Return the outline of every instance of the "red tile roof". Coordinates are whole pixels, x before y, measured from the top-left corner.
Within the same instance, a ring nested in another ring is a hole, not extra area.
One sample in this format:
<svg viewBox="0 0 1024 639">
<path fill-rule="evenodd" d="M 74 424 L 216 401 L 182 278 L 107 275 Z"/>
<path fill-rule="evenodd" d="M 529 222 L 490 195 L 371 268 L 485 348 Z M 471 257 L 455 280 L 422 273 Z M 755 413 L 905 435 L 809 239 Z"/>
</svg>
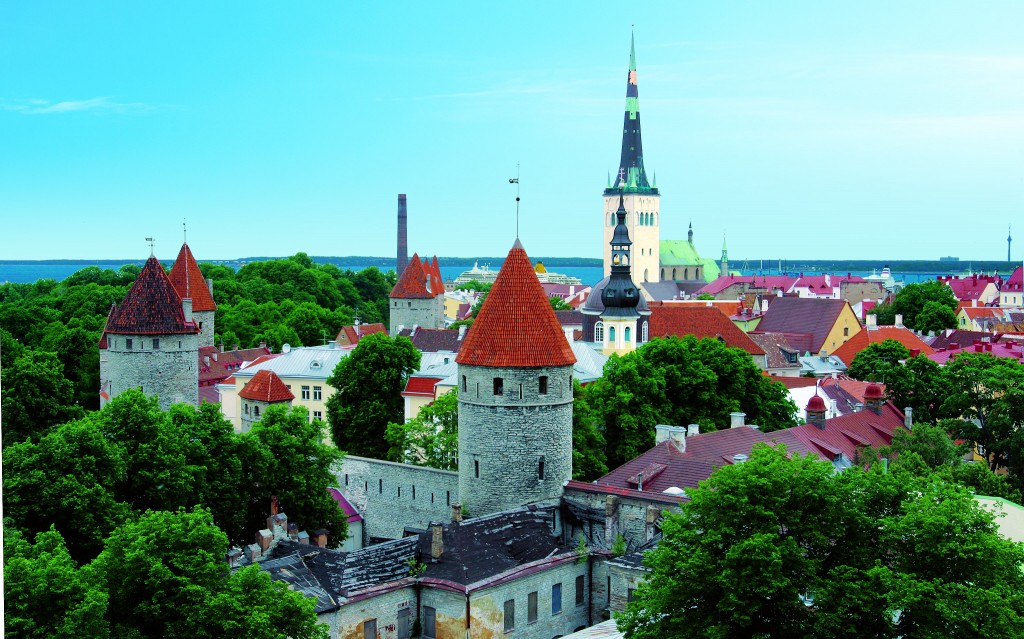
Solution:
<svg viewBox="0 0 1024 639">
<path fill-rule="evenodd" d="M 838 357 L 849 366 L 855 356 L 871 344 L 883 342 L 890 339 L 897 341 L 911 351 L 916 350 L 925 355 L 931 354 L 934 350 L 911 331 L 905 327 L 887 326 L 878 326 L 876 330 L 861 330 L 831 354 Z"/>
<path fill-rule="evenodd" d="M 753 355 L 765 355 L 765 351 L 746 335 L 716 306 L 679 305 L 662 302 L 649 302 L 651 312 L 649 334 L 651 338 L 657 337 L 694 335 L 699 338 L 713 337 L 722 339 L 727 346 L 741 349 Z"/>
<path fill-rule="evenodd" d="M 226 379 L 235 371 L 241 368 L 245 362 L 251 362 L 261 356 L 271 354 L 271 350 L 265 346 L 249 349 L 222 351 L 214 346 L 202 346 L 199 350 L 199 382 L 201 387 L 219 383 Z"/>
<path fill-rule="evenodd" d="M 390 298 L 409 299 L 429 299 L 445 293 L 443 282 L 435 256 L 432 264 L 428 259 L 421 262 L 418 254 L 414 254 L 389 295 Z"/>
<path fill-rule="evenodd" d="M 1017 267 L 1006 281 L 1001 288 L 1001 292 L 1014 292 L 1021 291 L 1024 286 L 1024 267 Z"/>
<path fill-rule="evenodd" d="M 789 334 L 805 334 L 810 335 L 808 351 L 818 353 L 829 333 L 848 304 L 845 300 L 837 299 L 815 298 L 779 297 L 771 300 L 768 308 L 757 328 L 757 332 L 777 332 L 786 333 L 791 344 L 796 346 L 794 340 L 789 338 Z"/>
<path fill-rule="evenodd" d="M 815 386 L 818 384 L 819 380 L 815 378 L 803 377 L 772 376 L 772 380 L 783 384 L 788 389 L 801 388 Z"/>
<path fill-rule="evenodd" d="M 436 384 L 443 379 L 438 377 L 410 377 L 407 382 L 405 389 L 401 394 L 403 396 L 414 396 L 433 397 Z"/>
<path fill-rule="evenodd" d="M 356 325 L 344 326 L 340 329 L 335 341 L 344 345 L 350 344 L 354 345 L 363 337 L 370 334 L 381 332 L 387 333 L 387 329 L 383 323 L 369 323 Z"/>
<path fill-rule="evenodd" d="M 193 312 L 213 311 L 217 308 L 204 278 L 187 244 L 183 244 L 169 275 L 169 279 L 180 297 L 184 299 L 191 299 Z"/>
<path fill-rule="evenodd" d="M 240 398 L 271 403 L 275 402 L 290 401 L 294 399 L 294 395 L 274 372 L 264 369 L 257 372 L 239 393 Z"/>
<path fill-rule="evenodd" d="M 460 338 L 460 330 L 444 329 L 430 329 L 417 327 L 414 333 L 412 328 L 406 328 L 400 331 L 399 335 L 410 339 L 415 347 L 422 352 L 438 352 L 442 351 L 459 352 L 465 337 Z"/>
<path fill-rule="evenodd" d="M 468 331 L 456 360 L 460 364 L 496 367 L 535 367 L 572 365 L 576 359 L 534 271 L 528 256 L 517 238 L 473 324 Z"/>
<path fill-rule="evenodd" d="M 1024 365 L 1024 353 L 1021 344 L 997 342 L 990 343 L 978 343 L 962 348 L 956 348 L 949 350 L 940 349 L 927 357 L 936 363 L 944 365 L 950 360 L 962 353 L 987 353 L 996 357 L 1015 359 Z"/>
<path fill-rule="evenodd" d="M 104 333 L 146 335 L 189 334 L 198 333 L 199 329 L 195 322 L 186 322 L 181 300 L 156 257 L 150 257 L 145 264 L 120 305 L 115 307 L 109 315 Z"/>
<path fill-rule="evenodd" d="M 946 284 L 951 288 L 956 298 L 962 301 L 967 301 L 980 299 L 981 294 L 989 284 L 993 284 L 998 288 L 1001 283 L 1000 278 L 990 275 L 975 274 L 968 277 L 942 276 L 937 277 L 937 280 Z"/>
<path fill-rule="evenodd" d="M 736 276 L 730 275 L 720 277 L 701 288 L 697 293 L 717 294 L 734 285 L 745 284 L 754 289 L 789 291 L 797 278 L 785 276 Z"/>
</svg>

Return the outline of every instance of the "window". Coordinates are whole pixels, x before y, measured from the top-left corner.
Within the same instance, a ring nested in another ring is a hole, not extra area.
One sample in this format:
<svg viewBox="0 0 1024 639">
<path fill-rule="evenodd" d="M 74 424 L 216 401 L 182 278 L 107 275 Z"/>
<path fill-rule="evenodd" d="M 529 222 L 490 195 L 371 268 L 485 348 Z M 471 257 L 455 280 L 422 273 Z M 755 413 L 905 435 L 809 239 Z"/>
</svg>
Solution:
<svg viewBox="0 0 1024 639">
<path fill-rule="evenodd" d="M 133 347 L 133 340 L 130 338 L 126 338 L 126 349 L 130 351 Z"/>
<path fill-rule="evenodd" d="M 848 337 L 849 335 L 849 327 L 844 327 L 843 331 L 844 333 L 844 337 Z"/>
<path fill-rule="evenodd" d="M 611 578 L 609 575 L 606 579 L 606 604 L 610 605 L 611 601 Z"/>
<path fill-rule="evenodd" d="M 152 341 L 152 347 L 154 350 L 158 350 L 160 348 L 159 339 L 155 337 Z"/>
<path fill-rule="evenodd" d="M 518 395 L 520 400 L 523 399 L 523 389 L 522 384 L 519 384 L 519 390 Z"/>
<path fill-rule="evenodd" d="M 372 619 L 364 621 L 364 639 L 376 639 L 377 635 L 377 628 L 376 619 Z"/>
<path fill-rule="evenodd" d="M 410 618 L 410 611 L 407 607 L 398 611 L 397 616 L 397 639 L 408 639 L 411 637 Z"/>
<path fill-rule="evenodd" d="M 382 494 L 382 486 L 383 482 L 382 479 L 379 479 L 379 494 Z"/>
<path fill-rule="evenodd" d="M 646 344 L 649 340 L 649 325 L 646 321 L 642 323 L 641 330 L 641 342 Z"/>
<path fill-rule="evenodd" d="M 538 480 L 545 480 L 545 456 L 541 455 L 539 459 L 538 464 Z"/>
<path fill-rule="evenodd" d="M 244 409 L 246 415 L 249 415 L 250 411 L 250 406 L 247 404 L 245 404 Z"/>
<path fill-rule="evenodd" d="M 514 617 L 515 613 L 515 603 L 513 599 L 504 601 L 504 632 L 508 633 L 515 629 L 515 621 Z"/>
<path fill-rule="evenodd" d="M 539 395 L 546 395 L 548 392 L 548 376 L 539 376 Z"/>
<path fill-rule="evenodd" d="M 306 385 L 301 385 L 301 399 L 306 400 L 310 400 L 310 386 Z"/>
<path fill-rule="evenodd" d="M 318 386 L 313 386 L 313 400 L 319 401 L 322 400 L 322 387 Z"/>
<path fill-rule="evenodd" d="M 594 330 L 594 342 L 604 342 L 604 327 L 603 322 L 598 321 L 595 325 Z"/>
<path fill-rule="evenodd" d="M 178 349 L 181 349 L 182 347 L 182 342 L 180 339 L 178 342 Z"/>
<path fill-rule="evenodd" d="M 585 594 L 585 580 L 583 575 L 581 575 L 576 577 L 575 584 L 575 600 L 576 606 L 580 606 L 584 604 Z"/>
<path fill-rule="evenodd" d="M 467 378 L 464 374 L 462 377 L 462 390 L 463 392 L 467 392 Z"/>
<path fill-rule="evenodd" d="M 627 344 L 631 341 L 631 327 L 625 327 L 624 330 L 624 340 Z"/>
<path fill-rule="evenodd" d="M 615 331 L 615 327 L 611 325 L 608 329 L 608 340 L 609 342 L 614 344 L 616 340 Z"/>
<path fill-rule="evenodd" d="M 552 592 L 551 601 L 552 615 L 560 614 L 562 610 L 561 591 L 561 583 L 552 584 Z"/>
<path fill-rule="evenodd" d="M 258 418 L 259 416 L 259 407 L 258 405 L 253 407 L 254 417 Z"/>
<path fill-rule="evenodd" d="M 538 593 L 536 591 L 528 593 L 528 623 L 533 623 L 537 621 L 538 615 Z"/>
<path fill-rule="evenodd" d="M 493 393 L 496 397 L 503 394 L 503 378 L 497 377 L 493 379 Z"/>
<path fill-rule="evenodd" d="M 322 422 L 322 411 L 313 411 L 312 416 L 313 414 L 313 420 L 321 420 Z"/>
<path fill-rule="evenodd" d="M 479 460 L 474 460 L 474 466 L 475 478 L 479 478 L 480 476 L 480 467 Z"/>
<path fill-rule="evenodd" d="M 634 588 L 627 588 L 627 602 L 631 602 L 634 600 L 634 596 L 635 590 Z"/>
<path fill-rule="evenodd" d="M 427 606 L 422 607 L 423 617 L 421 622 L 422 626 L 422 636 L 427 639 L 434 639 L 436 636 L 436 613 L 435 608 Z"/>
</svg>

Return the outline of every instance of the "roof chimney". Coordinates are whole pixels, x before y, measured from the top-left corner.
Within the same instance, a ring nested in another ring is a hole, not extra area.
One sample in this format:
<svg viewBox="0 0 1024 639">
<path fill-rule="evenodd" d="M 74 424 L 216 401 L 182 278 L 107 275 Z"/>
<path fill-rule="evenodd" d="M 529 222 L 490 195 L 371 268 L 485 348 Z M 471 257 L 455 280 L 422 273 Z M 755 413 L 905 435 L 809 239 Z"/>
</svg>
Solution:
<svg viewBox="0 0 1024 639">
<path fill-rule="evenodd" d="M 730 428 L 739 428 L 745 426 L 745 413 L 737 411 L 730 413 L 730 419 L 731 421 Z"/>
<path fill-rule="evenodd" d="M 687 427 L 686 437 L 690 437 L 695 436 L 700 433 L 700 429 L 699 424 L 689 424 Z"/>
<path fill-rule="evenodd" d="M 461 341 L 464 337 L 466 333 L 467 327 L 466 325 L 462 325 L 459 327 L 459 331 L 458 340 Z"/>
<path fill-rule="evenodd" d="M 870 313 L 866 315 L 866 324 L 867 330 L 877 330 L 877 315 Z"/>
<path fill-rule="evenodd" d="M 212 297 L 213 291 L 213 282 L 212 278 L 206 278 L 206 283 L 210 294 Z"/>
<path fill-rule="evenodd" d="M 433 561 L 439 560 L 443 553 L 443 523 L 435 521 L 430 523 L 431 537 L 431 557 Z"/>
<path fill-rule="evenodd" d="M 895 320 L 894 322 L 896 327 L 902 328 L 903 326 L 903 315 L 901 314 L 895 314 Z"/>
<path fill-rule="evenodd" d="M 904 410 L 904 424 L 907 429 L 911 430 L 913 426 L 913 407 L 906 407 Z"/>
<path fill-rule="evenodd" d="M 452 522 L 458 523 L 462 521 L 462 508 L 461 504 L 457 503 L 452 505 Z"/>
<path fill-rule="evenodd" d="M 182 301 L 182 306 L 184 317 L 184 321 L 187 323 L 193 323 L 194 321 L 192 307 L 192 300 L 189 298 L 183 298 Z"/>
<path fill-rule="evenodd" d="M 686 446 L 685 437 L 686 439 L 687 429 L 683 427 L 660 424 L 656 426 L 656 439 L 655 444 L 659 445 L 667 441 L 671 442 L 674 447 L 681 452 L 685 452 Z"/>
</svg>

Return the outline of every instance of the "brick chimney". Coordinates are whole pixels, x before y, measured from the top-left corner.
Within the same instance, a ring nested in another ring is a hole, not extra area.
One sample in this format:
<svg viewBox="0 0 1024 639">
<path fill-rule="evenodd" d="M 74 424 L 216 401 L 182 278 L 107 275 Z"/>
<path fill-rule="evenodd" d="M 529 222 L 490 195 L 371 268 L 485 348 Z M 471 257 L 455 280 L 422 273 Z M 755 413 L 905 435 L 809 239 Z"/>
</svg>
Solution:
<svg viewBox="0 0 1024 639">
<path fill-rule="evenodd" d="M 745 413 L 741 412 L 731 412 L 730 415 L 730 422 L 731 420 L 730 428 L 739 428 L 745 426 Z"/>
<path fill-rule="evenodd" d="M 461 504 L 452 504 L 452 522 L 457 523 L 462 522 L 462 508 Z"/>
<path fill-rule="evenodd" d="M 433 561 L 439 560 L 442 555 L 444 550 L 443 543 L 443 523 L 434 521 L 430 523 L 431 537 L 431 557 Z"/>
</svg>

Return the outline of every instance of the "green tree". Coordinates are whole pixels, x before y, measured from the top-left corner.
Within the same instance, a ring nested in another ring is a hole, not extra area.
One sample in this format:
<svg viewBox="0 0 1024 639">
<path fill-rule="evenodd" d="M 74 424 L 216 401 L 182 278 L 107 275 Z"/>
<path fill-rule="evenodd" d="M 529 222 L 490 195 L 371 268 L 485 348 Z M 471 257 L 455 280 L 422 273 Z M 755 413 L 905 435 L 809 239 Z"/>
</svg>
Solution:
<svg viewBox="0 0 1024 639">
<path fill-rule="evenodd" d="M 563 299 L 559 297 L 549 297 L 549 302 L 553 310 L 558 311 L 569 311 L 573 310 L 572 306 L 571 306 Z"/>
<path fill-rule="evenodd" d="M 579 381 L 573 379 L 573 429 L 572 433 L 573 451 L 573 479 L 585 481 L 589 481 L 604 475 L 609 471 L 606 462 L 606 441 L 600 429 L 601 423 L 599 417 L 587 402 L 586 395 Z"/>
<path fill-rule="evenodd" d="M 270 575 L 257 567 L 251 565 L 233 574 L 223 589 L 212 597 L 207 608 L 207 622 L 204 629 L 209 637 L 245 637 L 249 639 L 327 639 L 329 635 L 327 624 L 318 624 L 314 608 L 315 600 L 289 588 L 281 582 L 272 582 Z"/>
<path fill-rule="evenodd" d="M 326 403 L 334 444 L 351 454 L 381 459 L 387 458 L 388 446 L 385 435 L 388 422 L 404 422 L 403 400 L 401 394 L 409 375 L 419 368 L 420 355 L 408 338 L 400 337 L 393 338 L 383 333 L 375 333 L 362 338 L 351 354 L 341 360 L 326 382 L 337 390 Z"/>
<path fill-rule="evenodd" d="M 918 324 L 918 317 L 925 309 L 929 302 L 934 302 L 946 307 L 955 314 L 958 307 L 958 302 L 951 288 L 943 283 L 935 280 L 918 283 L 912 283 L 903 288 L 895 297 L 892 303 L 892 314 L 902 314 L 904 323 L 907 327 L 917 330 L 937 330 L 924 328 Z M 939 311 L 933 310 L 924 318 L 929 321 L 944 317 Z"/>
<path fill-rule="evenodd" d="M 58 424 L 81 415 L 83 411 L 74 405 L 74 387 L 64 376 L 63 366 L 57 356 L 48 352 L 28 350 L 15 360 L 13 366 L 3 368 L 1 377 L 3 389 L 2 410 L 3 417 L 2 432 L 4 446 L 33 437 L 41 437 Z"/>
<path fill-rule="evenodd" d="M 309 530 L 327 529 L 332 539 L 343 540 L 347 535 L 347 521 L 345 515 L 327 489 L 336 483 L 332 468 L 343 458 L 339 450 L 322 443 L 322 422 L 309 420 L 304 407 L 287 408 L 279 405 L 270 407 L 249 433 L 243 434 L 244 456 L 249 466 L 244 493 L 248 496 L 250 505 L 248 519 L 250 532 L 265 527 L 272 497 L 277 497 L 282 508 L 291 521 Z"/>
<path fill-rule="evenodd" d="M 486 284 L 476 280 L 472 280 L 470 281 L 456 286 L 456 290 L 460 290 L 473 291 L 482 293 L 486 293 L 490 291 L 492 284 Z"/>
<path fill-rule="evenodd" d="M 936 301 L 928 301 L 917 316 L 915 322 L 915 330 L 931 332 L 938 332 L 950 328 L 956 328 L 956 315 L 955 310 L 943 303 Z"/>
<path fill-rule="evenodd" d="M 47 639 L 54 637 L 82 637 L 90 639 L 101 639 L 109 636 L 109 630 L 104 619 L 107 607 L 107 597 L 105 592 L 90 585 L 68 552 L 60 534 L 52 529 L 35 535 L 35 544 L 29 542 L 16 530 L 4 528 L 4 617 L 5 636 Z"/>
<path fill-rule="evenodd" d="M 443 394 L 434 401 L 421 409 L 419 413 L 407 423 L 388 423 L 385 437 L 390 446 L 388 453 L 388 459 L 399 462 L 448 470 L 456 470 L 458 466 L 458 389 Z"/>
<path fill-rule="evenodd" d="M 871 343 L 854 357 L 853 361 L 849 363 L 847 374 L 855 379 L 866 381 L 877 381 L 881 383 L 889 383 L 887 378 L 900 363 L 910 357 L 910 351 L 898 341 L 893 339 L 887 339 L 881 342 Z"/>
<path fill-rule="evenodd" d="M 662 525 L 663 539 L 644 559 L 650 572 L 618 622 L 629 639 L 672 637 L 1016 637 L 1024 614 L 1024 548 L 999 536 L 994 517 L 977 504 L 966 489 L 940 481 L 855 468 L 836 475 L 831 464 L 763 445 L 754 447 L 749 462 L 720 468 L 682 503 L 682 513 L 668 515 Z"/>
</svg>

